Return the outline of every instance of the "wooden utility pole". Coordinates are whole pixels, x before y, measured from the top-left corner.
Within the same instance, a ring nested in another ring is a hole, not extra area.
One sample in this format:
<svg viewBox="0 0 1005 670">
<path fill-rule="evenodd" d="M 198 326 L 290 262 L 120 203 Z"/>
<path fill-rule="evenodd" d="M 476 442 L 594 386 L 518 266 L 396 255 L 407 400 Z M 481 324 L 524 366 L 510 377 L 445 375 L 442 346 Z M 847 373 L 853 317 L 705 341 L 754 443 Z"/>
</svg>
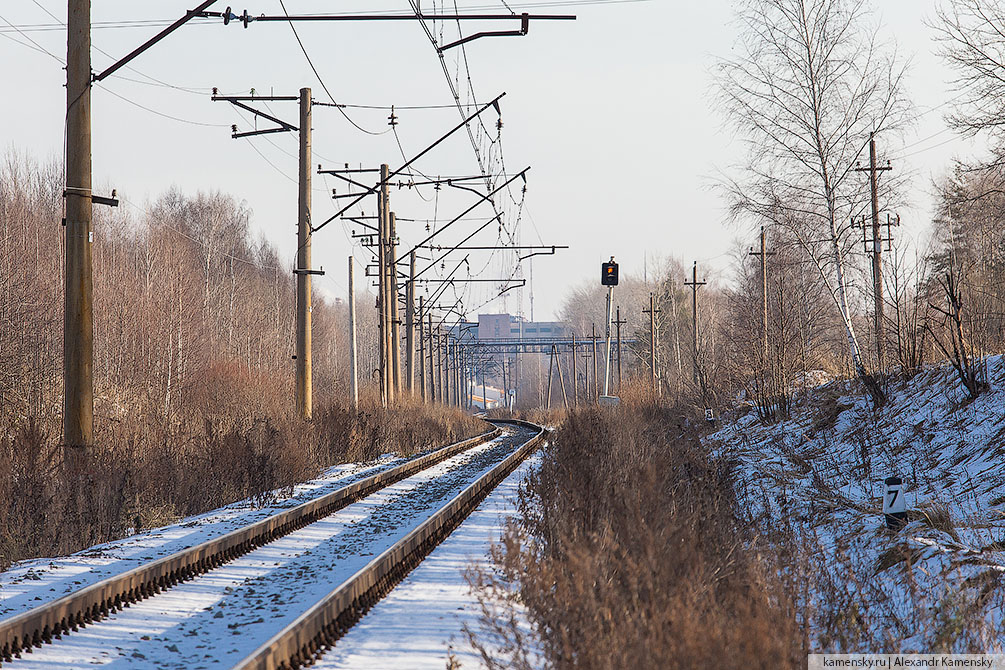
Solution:
<svg viewBox="0 0 1005 670">
<path fill-rule="evenodd" d="M 699 287 L 706 284 L 706 281 L 698 282 L 697 277 L 696 260 L 693 265 L 691 282 L 685 281 L 684 285 L 692 287 L 692 348 L 694 369 L 693 374 L 694 382 L 697 386 L 699 382 L 698 334 L 698 326 L 697 311 L 698 307 L 697 298 L 697 292 Z"/>
<path fill-rule="evenodd" d="M 409 395 L 415 394 L 415 348 L 414 325 L 415 293 L 414 288 L 415 284 L 416 260 L 415 251 L 410 251 L 409 256 L 409 280 L 406 290 L 406 378 Z"/>
<path fill-rule="evenodd" d="M 650 352 L 651 382 L 652 392 L 655 398 L 658 394 L 656 360 L 656 354 L 657 332 L 655 315 L 661 311 L 656 309 L 654 293 L 650 292 L 650 305 L 648 310 L 643 310 L 643 314 L 648 314 L 650 318 Z"/>
<path fill-rule="evenodd" d="M 87 447 L 93 445 L 93 377 L 92 265 L 91 120 L 91 29 L 91 0 L 69 0 L 67 20 L 67 83 L 65 180 L 65 283 L 63 349 L 64 395 L 63 436 L 66 448 Z M 73 463 L 81 453 L 72 452 L 68 456 Z"/>
<path fill-rule="evenodd" d="M 760 269 L 762 301 L 762 349 L 763 365 L 766 371 L 768 365 L 769 357 L 768 334 L 768 311 L 767 288 L 766 259 L 768 255 L 774 255 L 774 252 L 767 252 L 766 247 L 765 227 L 760 227 L 760 252 L 755 252 L 752 248 L 748 255 L 760 257 Z"/>
<path fill-rule="evenodd" d="M 621 326 L 627 322 L 620 319 L 620 306 L 617 306 L 616 311 L 616 318 L 614 322 L 616 329 L 616 340 L 617 362 L 618 394 L 620 394 L 622 381 L 621 334 Z"/>
<path fill-rule="evenodd" d="M 353 256 L 348 257 L 348 295 L 349 317 L 350 355 L 350 400 L 351 408 L 355 411 L 358 407 L 358 372 L 357 349 L 356 310 L 354 283 L 354 265 Z"/>
<path fill-rule="evenodd" d="M 418 358 L 419 366 L 418 374 L 419 380 L 419 395 L 423 402 L 427 401 L 426 392 L 426 375 L 424 325 L 424 320 L 423 316 L 424 310 L 424 297 L 419 295 L 418 322 L 419 330 L 418 334 L 419 352 Z M 414 287 L 414 271 L 412 284 L 410 285 Z M 414 299 L 414 288 L 413 287 L 412 295 Z M 414 260 L 412 266 L 414 269 Z"/>
<path fill-rule="evenodd" d="M 296 407 L 301 419 L 309 420 L 312 415 L 312 340 L 311 271 L 312 267 L 311 250 L 311 164 L 312 159 L 311 144 L 311 88 L 300 88 L 299 176 L 298 246 L 297 257 L 296 374 Z"/>
<path fill-rule="evenodd" d="M 883 239 L 879 219 L 878 190 L 878 173 L 882 171 L 891 170 L 891 166 L 876 167 L 876 146 L 874 134 L 870 134 L 870 163 L 868 168 L 859 168 L 855 170 L 869 172 L 871 200 L 872 230 L 872 260 L 874 299 L 874 328 L 876 336 L 877 368 L 878 373 L 882 375 L 885 368 L 884 333 L 884 313 L 882 275 L 882 253 Z"/>
</svg>

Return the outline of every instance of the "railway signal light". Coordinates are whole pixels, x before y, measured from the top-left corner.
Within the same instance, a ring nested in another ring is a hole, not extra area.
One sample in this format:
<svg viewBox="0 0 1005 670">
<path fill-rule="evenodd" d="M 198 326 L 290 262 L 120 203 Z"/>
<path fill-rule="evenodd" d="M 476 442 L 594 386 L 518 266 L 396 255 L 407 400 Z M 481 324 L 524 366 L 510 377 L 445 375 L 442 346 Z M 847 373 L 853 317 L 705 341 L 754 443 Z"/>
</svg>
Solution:
<svg viewBox="0 0 1005 670">
<path fill-rule="evenodd" d="M 601 283 L 605 286 L 618 286 L 619 274 L 618 265 L 612 257 L 610 262 L 602 264 L 602 270 Z"/>
</svg>

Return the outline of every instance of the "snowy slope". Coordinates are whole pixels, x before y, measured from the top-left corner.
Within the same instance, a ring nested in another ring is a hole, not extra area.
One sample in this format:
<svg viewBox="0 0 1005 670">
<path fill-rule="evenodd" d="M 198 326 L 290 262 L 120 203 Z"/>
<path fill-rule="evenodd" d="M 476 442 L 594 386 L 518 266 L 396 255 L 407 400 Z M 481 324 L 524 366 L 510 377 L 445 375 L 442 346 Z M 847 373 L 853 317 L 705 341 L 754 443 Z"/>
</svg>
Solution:
<svg viewBox="0 0 1005 670">
<path fill-rule="evenodd" d="M 971 402 L 949 368 L 932 368 L 910 379 L 891 382 L 888 404 L 875 413 L 862 392 L 855 392 L 847 381 L 832 382 L 800 393 L 789 420 L 771 425 L 761 423 L 754 412 L 728 418 L 722 428 L 708 438 L 718 449 L 739 459 L 742 499 L 766 536 L 782 527 L 810 549 L 808 563 L 823 556 L 830 574 L 816 577 L 819 591 L 806 597 L 818 617 L 817 634 L 842 613 L 824 610 L 840 607 L 862 629 L 845 640 L 822 634 L 812 644 L 817 649 L 929 651 L 936 647 L 957 650 L 1002 649 L 1003 605 L 999 578 L 1005 567 L 1005 392 L 1005 357 L 988 358 L 990 390 Z M 904 478 L 911 523 L 897 534 L 886 530 L 882 513 L 883 479 L 896 475 Z"/>
</svg>

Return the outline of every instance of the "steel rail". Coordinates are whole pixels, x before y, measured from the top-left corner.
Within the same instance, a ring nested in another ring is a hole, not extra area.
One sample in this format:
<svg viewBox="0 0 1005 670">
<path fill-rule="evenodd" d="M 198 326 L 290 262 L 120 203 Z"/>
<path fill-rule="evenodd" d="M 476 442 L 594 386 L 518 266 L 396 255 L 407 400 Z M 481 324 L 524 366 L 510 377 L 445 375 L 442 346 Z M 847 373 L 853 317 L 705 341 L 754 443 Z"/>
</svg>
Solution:
<svg viewBox="0 0 1005 670">
<path fill-rule="evenodd" d="M 479 435 L 447 446 L 360 480 L 316 499 L 213 539 L 95 583 L 48 603 L 0 622 L 0 662 L 10 662 L 26 651 L 110 614 L 129 604 L 154 595 L 166 588 L 204 573 L 329 515 L 373 493 L 500 435 L 502 431 L 497 427 Z"/>
<path fill-rule="evenodd" d="M 543 427 L 523 421 L 493 419 L 493 423 L 505 423 L 538 431 L 515 451 L 456 496 L 419 526 L 374 559 L 363 568 L 259 647 L 256 651 L 234 666 L 234 670 L 290 670 L 311 664 L 324 649 L 330 648 L 375 604 L 389 592 L 464 520 L 491 491 L 537 448 L 544 438 L 546 431 Z"/>
</svg>

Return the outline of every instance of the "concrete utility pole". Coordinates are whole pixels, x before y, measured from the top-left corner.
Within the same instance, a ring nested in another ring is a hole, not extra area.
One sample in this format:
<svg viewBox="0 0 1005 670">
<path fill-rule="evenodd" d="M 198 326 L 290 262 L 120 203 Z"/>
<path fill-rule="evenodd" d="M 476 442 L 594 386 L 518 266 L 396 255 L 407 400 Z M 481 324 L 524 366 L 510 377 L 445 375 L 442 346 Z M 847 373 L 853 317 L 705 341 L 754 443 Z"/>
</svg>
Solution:
<svg viewBox="0 0 1005 670">
<path fill-rule="evenodd" d="M 416 259 L 415 252 L 411 251 L 409 255 L 409 280 L 406 292 L 406 376 L 409 395 L 415 394 L 415 358 L 414 315 Z"/>
<path fill-rule="evenodd" d="M 482 383 L 482 388 L 483 406 L 486 411 L 488 410 L 487 385 L 486 384 L 486 367 L 484 362 L 481 367 Z"/>
<path fill-rule="evenodd" d="M 774 252 L 767 252 L 766 247 L 766 243 L 765 228 L 762 226 L 760 230 L 760 252 L 755 252 L 752 248 L 748 255 L 760 257 L 761 274 L 762 304 L 762 347 L 763 365 L 767 370 L 769 358 L 768 333 L 768 312 L 767 289 L 766 259 L 768 255 L 774 255 Z"/>
<path fill-rule="evenodd" d="M 874 328 L 876 335 L 877 359 L 877 371 L 881 375 L 885 368 L 884 333 L 884 313 L 882 275 L 882 254 L 883 238 L 879 218 L 878 191 L 878 173 L 882 171 L 891 170 L 891 166 L 876 167 L 876 146 L 874 134 L 870 134 L 870 163 L 868 168 L 859 168 L 855 170 L 869 172 L 871 199 L 872 231 L 872 262 L 874 293 Z"/>
<path fill-rule="evenodd" d="M 351 408 L 355 411 L 358 407 L 358 372 L 357 349 L 356 310 L 354 283 L 354 273 L 353 256 L 348 257 L 348 294 L 350 349 L 350 400 Z"/>
<path fill-rule="evenodd" d="M 438 389 L 435 376 L 436 374 L 435 355 L 436 349 L 434 339 L 432 313 L 427 314 L 428 324 L 427 330 L 429 363 L 427 367 L 429 376 L 429 398 L 431 402 L 436 403 L 436 393 Z"/>
<path fill-rule="evenodd" d="M 312 338 L 311 271 L 312 267 L 311 250 L 311 166 L 312 162 L 311 145 L 311 88 L 300 88 L 299 177 L 298 246 L 297 257 L 296 374 L 296 408 L 302 419 L 309 420 L 312 415 Z"/>
<path fill-rule="evenodd" d="M 550 353 L 549 360 L 549 367 L 546 398 L 546 409 L 550 410 L 551 406 L 552 384 L 553 369 L 556 355 L 556 347 L 553 343 Z"/>
<path fill-rule="evenodd" d="M 557 366 L 559 379 L 563 397 L 564 408 L 568 409 L 568 402 L 561 365 L 560 357 L 557 346 L 558 345 L 552 344 L 550 355 L 549 369 L 547 389 L 547 403 L 546 408 L 550 410 L 551 404 L 551 396 L 553 368 Z M 575 353 L 572 357 L 575 358 Z"/>
<path fill-rule="evenodd" d="M 455 373 L 457 404 L 458 407 L 463 407 L 463 403 L 464 391 L 462 387 L 463 374 L 464 354 L 463 348 L 459 339 L 455 341 L 454 349 L 455 369 Z"/>
<path fill-rule="evenodd" d="M 439 401 L 443 403 L 447 402 L 447 394 L 448 390 L 445 386 L 444 361 L 444 344 L 443 340 L 444 336 L 438 326 L 436 334 L 437 346 L 436 352 L 437 354 L 437 384 L 439 391 Z"/>
<path fill-rule="evenodd" d="M 389 359 L 390 351 L 390 292 L 387 268 L 389 251 L 388 241 L 389 233 L 388 173 L 389 169 L 387 164 L 381 164 L 381 181 L 378 199 L 378 301 L 379 317 L 378 321 L 379 351 L 379 363 L 381 383 L 381 395 L 382 405 L 386 408 L 392 401 L 392 388 L 393 370 Z"/>
<path fill-rule="evenodd" d="M 697 311 L 698 307 L 697 298 L 697 292 L 699 287 L 706 284 L 706 281 L 697 282 L 696 260 L 693 265 L 692 278 L 691 282 L 685 281 L 684 285 L 692 287 L 692 349 L 694 366 L 693 375 L 695 384 L 698 385 L 699 381 L 698 337 L 698 326 Z"/>
<path fill-rule="evenodd" d="M 446 402 L 449 406 L 455 404 L 456 386 L 453 376 L 453 345 L 448 331 L 445 336 L 444 345 L 444 369 L 446 381 L 445 383 L 446 397 Z"/>
<path fill-rule="evenodd" d="M 419 369 L 418 373 L 419 381 L 419 395 L 423 402 L 427 401 L 426 392 L 426 375 L 424 325 L 424 320 L 423 316 L 424 310 L 424 297 L 419 295 L 418 322 L 419 330 L 418 334 L 419 352 L 418 360 L 419 362 Z M 413 289 L 412 295 L 414 298 L 414 288 Z M 411 285 L 414 286 L 414 280 Z"/>
<path fill-rule="evenodd" d="M 562 370 L 560 357 L 556 345 L 555 349 L 556 359 L 556 365 L 563 397 L 563 405 L 566 410 L 569 407 L 563 373 Z"/>
<path fill-rule="evenodd" d="M 609 390 L 611 373 L 611 352 L 612 336 L 611 327 L 612 323 L 613 297 L 613 286 L 609 286 L 606 304 L 605 337 L 605 373 L 603 391 L 603 396 L 610 396 Z"/>
<path fill-rule="evenodd" d="M 87 447 L 93 445 L 93 377 L 92 265 L 91 120 L 91 38 L 90 0 L 69 0 L 67 20 L 67 71 L 65 229 L 65 287 L 63 347 L 64 395 L 63 438 L 66 448 Z M 67 456 L 75 461 L 81 454 L 70 452 Z"/>
<path fill-rule="evenodd" d="M 578 381 L 577 350 L 577 346 L 575 333 L 572 333 L 572 339 L 571 348 L 572 352 L 573 394 L 573 406 L 578 408 L 578 391 L 579 385 Z"/>
<path fill-rule="evenodd" d="M 655 315 L 661 311 L 656 309 L 655 304 L 655 296 L 651 291 L 650 296 L 650 305 L 648 310 L 643 310 L 643 314 L 649 314 L 650 320 L 650 354 L 651 380 L 652 390 L 654 397 L 658 395 L 656 361 L 656 351 L 657 335 Z"/>
<path fill-rule="evenodd" d="M 597 404 L 599 393 L 599 380 L 598 355 L 597 344 L 599 337 L 596 332 L 595 323 L 591 323 L 592 354 L 593 370 L 593 385 L 592 402 Z"/>
<path fill-rule="evenodd" d="M 390 237 L 389 242 L 390 251 L 388 257 L 389 268 L 388 269 L 391 291 L 389 299 L 389 304 L 391 311 L 391 346 L 390 350 L 392 362 L 394 396 L 398 397 L 402 390 L 401 367 L 401 348 L 400 327 L 401 323 L 399 307 L 399 287 L 397 266 L 395 262 L 397 254 L 396 217 L 395 213 L 391 211 L 389 222 Z"/>
<path fill-rule="evenodd" d="M 451 355 L 452 349 L 451 337 L 449 331 L 444 333 L 444 378 L 445 401 L 448 405 L 453 404 L 456 391 L 456 385 L 453 378 L 452 361 Z"/>
<path fill-rule="evenodd" d="M 621 337 L 621 326 L 627 322 L 620 319 L 620 306 L 617 306 L 616 311 L 616 318 L 614 322 L 616 327 L 617 343 L 616 349 L 617 351 L 617 367 L 618 389 L 619 395 L 621 391 L 622 378 Z"/>
<path fill-rule="evenodd" d="M 448 371 L 450 376 L 451 394 L 451 403 L 455 406 L 459 407 L 459 402 L 458 369 L 458 344 L 456 339 L 452 339 L 448 334 Z"/>
</svg>

